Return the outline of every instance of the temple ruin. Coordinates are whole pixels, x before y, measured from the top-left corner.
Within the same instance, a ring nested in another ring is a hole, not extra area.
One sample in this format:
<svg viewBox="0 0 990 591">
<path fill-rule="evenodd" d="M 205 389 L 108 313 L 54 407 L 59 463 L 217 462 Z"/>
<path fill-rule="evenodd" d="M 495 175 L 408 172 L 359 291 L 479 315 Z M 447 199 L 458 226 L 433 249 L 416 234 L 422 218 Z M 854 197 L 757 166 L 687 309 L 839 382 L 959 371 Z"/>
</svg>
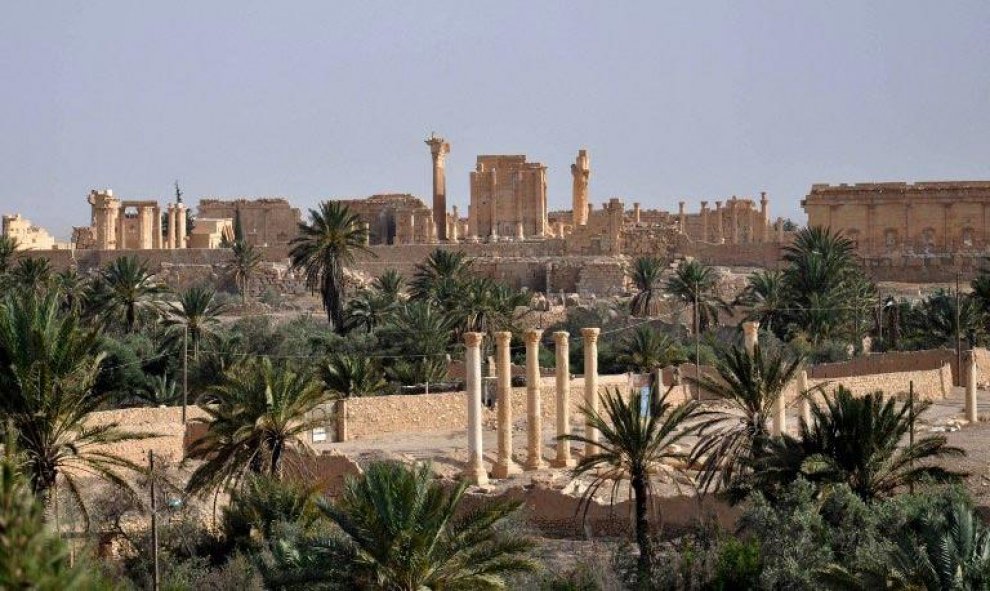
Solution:
<svg viewBox="0 0 990 591">
<path fill-rule="evenodd" d="M 64 250 L 70 248 L 69 243 L 59 242 L 44 228 L 34 225 L 20 214 L 2 216 L 2 235 L 16 240 L 19 250 Z"/>
<path fill-rule="evenodd" d="M 198 218 L 232 219 L 235 230 L 239 228 L 240 239 L 254 246 L 284 246 L 297 236 L 301 215 L 300 210 L 291 206 L 287 199 L 281 198 L 238 199 L 226 200 L 211 198 L 200 199 L 198 210 Z"/>
<path fill-rule="evenodd" d="M 987 252 L 990 248 L 990 181 L 956 181 L 952 182 L 919 182 L 911 184 L 902 182 L 842 184 L 837 185 L 815 184 L 801 204 L 808 215 L 808 225 L 829 227 L 854 241 L 861 257 L 879 257 L 893 255 L 928 255 Z"/>
<path fill-rule="evenodd" d="M 470 203 L 468 212 L 469 240 L 483 240 L 497 241 L 501 238 L 520 240 L 532 237 L 543 238 L 547 236 L 547 167 L 540 163 L 528 162 L 525 155 L 484 155 L 477 157 L 476 169 L 470 175 Z"/>
</svg>

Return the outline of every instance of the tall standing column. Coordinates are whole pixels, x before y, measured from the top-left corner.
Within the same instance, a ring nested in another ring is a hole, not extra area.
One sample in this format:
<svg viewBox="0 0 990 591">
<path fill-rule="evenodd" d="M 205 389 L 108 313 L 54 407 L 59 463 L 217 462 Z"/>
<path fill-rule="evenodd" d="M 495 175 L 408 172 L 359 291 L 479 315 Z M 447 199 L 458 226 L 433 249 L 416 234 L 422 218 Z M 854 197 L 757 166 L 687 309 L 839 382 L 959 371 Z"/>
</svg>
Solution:
<svg viewBox="0 0 990 591">
<path fill-rule="evenodd" d="M 808 378 L 807 371 L 802 369 L 798 375 L 797 389 L 800 397 L 799 408 L 799 413 L 801 418 L 805 424 L 810 425 L 812 420 L 811 415 L 811 401 L 807 395 L 808 387 Z"/>
<path fill-rule="evenodd" d="M 152 224 L 153 232 L 153 249 L 162 249 L 163 236 L 161 226 L 161 210 L 159 206 L 155 206 L 153 209 L 153 220 Z"/>
<path fill-rule="evenodd" d="M 433 134 L 425 142 L 430 148 L 433 166 L 433 220 L 436 231 L 436 239 L 441 242 L 446 241 L 448 236 L 447 227 L 446 198 L 445 169 L 445 158 L 450 150 L 450 144 L 442 138 Z"/>
<path fill-rule="evenodd" d="M 177 231 L 176 224 L 176 209 L 174 204 L 168 204 L 168 234 L 167 247 L 170 249 L 176 249 L 176 244 Z"/>
<path fill-rule="evenodd" d="M 722 201 L 716 201 L 716 208 L 715 212 L 716 216 L 715 225 L 715 243 L 724 243 L 724 229 L 723 218 Z"/>
<path fill-rule="evenodd" d="M 187 222 L 186 213 L 186 209 L 185 205 L 180 203 L 176 205 L 177 229 L 177 234 L 176 238 L 177 244 L 177 248 L 184 249 L 187 247 L 186 242 Z"/>
<path fill-rule="evenodd" d="M 138 209 L 138 216 L 139 248 L 143 250 L 153 249 L 153 233 L 152 228 L 153 226 L 151 218 L 153 214 L 153 209 L 147 206 L 140 206 Z"/>
<path fill-rule="evenodd" d="M 679 229 L 680 233 L 686 235 L 687 233 L 686 221 L 685 206 L 685 201 L 680 201 L 678 205 L 679 209 Z"/>
<path fill-rule="evenodd" d="M 543 445 L 541 383 L 539 368 L 539 346 L 543 330 L 530 329 L 525 331 L 524 335 L 526 347 L 526 372 L 528 455 L 525 466 L 527 470 L 534 470 L 546 468 L 542 450 Z"/>
<path fill-rule="evenodd" d="M 556 359 L 555 364 L 556 392 L 556 434 L 558 438 L 556 445 L 556 457 L 551 462 L 551 466 L 558 468 L 566 468 L 573 467 L 576 463 L 571 456 L 570 442 L 559 438 L 570 434 L 570 380 L 569 357 L 569 333 L 565 331 L 558 331 L 554 333 Z"/>
<path fill-rule="evenodd" d="M 480 346 L 483 334 L 475 332 L 469 332 L 464 334 L 466 349 L 465 359 L 466 363 L 466 399 L 468 414 L 467 435 L 468 453 L 467 464 L 464 471 L 464 476 L 469 482 L 479 485 L 487 484 L 488 478 L 483 465 L 482 454 L 481 407 L 481 357 Z"/>
<path fill-rule="evenodd" d="M 760 241 L 765 243 L 770 241 L 770 220 L 768 208 L 768 199 L 764 190 L 761 194 L 760 235 Z"/>
<path fill-rule="evenodd" d="M 448 239 L 452 242 L 457 243 L 460 239 L 460 233 L 459 229 L 460 221 L 458 209 L 456 205 L 452 207 L 451 223 L 449 225 Z"/>
<path fill-rule="evenodd" d="M 638 202 L 634 202 L 633 207 L 633 223 L 637 224 L 641 223 L 641 204 Z"/>
<path fill-rule="evenodd" d="M 584 351 L 584 367 L 585 407 L 592 412 L 598 412 L 598 395 L 597 340 L 600 333 L 600 328 L 595 327 L 581 328 Z M 589 441 L 585 446 L 585 458 L 597 452 L 598 448 L 599 432 L 591 424 L 586 421 L 585 426 L 585 436 Z"/>
<path fill-rule="evenodd" d="M 496 478 L 505 478 L 521 472 L 520 467 L 513 461 L 513 445 L 512 441 L 513 421 L 511 390 L 511 373 L 510 354 L 511 332 L 496 332 L 497 404 L 497 428 L 498 454 L 496 463 L 492 469 L 492 476 Z"/>
<path fill-rule="evenodd" d="M 734 244 L 739 244 L 739 233 L 738 204 L 736 196 L 733 196 L 731 202 L 731 220 L 732 226 L 731 230 L 732 242 Z"/>
<path fill-rule="evenodd" d="M 572 194 L 572 220 L 575 227 L 586 225 L 588 220 L 589 207 L 588 187 L 590 175 L 590 160 L 586 150 L 583 149 L 579 151 L 574 164 L 570 165 L 573 179 Z"/>
<path fill-rule="evenodd" d="M 701 201 L 701 233 L 699 240 L 703 242 L 709 242 L 708 233 L 708 201 Z"/>
<path fill-rule="evenodd" d="M 126 231 L 126 226 L 125 222 L 126 218 L 126 209 L 122 206 L 117 209 L 115 237 L 116 237 L 116 242 L 115 249 L 120 250 L 127 249 L 129 245 L 127 240 Z"/>
<path fill-rule="evenodd" d="M 977 381 L 976 377 L 977 371 L 975 352 L 970 349 L 967 354 L 966 374 L 965 401 L 965 419 L 971 423 L 976 423 L 978 419 L 977 404 Z"/>
</svg>

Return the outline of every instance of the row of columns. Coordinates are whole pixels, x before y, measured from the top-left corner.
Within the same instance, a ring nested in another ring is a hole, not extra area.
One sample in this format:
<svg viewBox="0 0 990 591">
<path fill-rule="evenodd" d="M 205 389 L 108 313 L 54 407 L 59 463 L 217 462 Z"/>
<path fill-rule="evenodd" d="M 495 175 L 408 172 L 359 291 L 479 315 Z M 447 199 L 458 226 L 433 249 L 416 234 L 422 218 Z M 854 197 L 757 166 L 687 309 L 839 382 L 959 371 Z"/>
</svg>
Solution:
<svg viewBox="0 0 990 591">
<path fill-rule="evenodd" d="M 530 329 L 523 334 L 526 347 L 526 379 L 527 455 L 523 469 L 514 460 L 512 436 L 513 423 L 510 350 L 511 332 L 495 332 L 497 395 L 497 458 L 491 472 L 494 478 L 506 478 L 524 470 L 539 470 L 548 466 L 543 454 L 542 394 L 539 367 L 539 348 L 543 330 Z M 468 460 L 464 475 L 467 480 L 475 484 L 485 484 L 489 480 L 484 467 L 481 422 L 481 351 L 482 333 L 465 333 L 466 356 L 466 390 L 468 413 Z M 548 464 L 559 468 L 572 467 L 576 464 L 571 454 L 570 442 L 558 438 L 570 434 L 570 398 L 569 333 L 565 331 L 554 332 L 556 363 L 555 373 L 556 387 L 556 455 Z M 583 328 L 582 332 L 585 360 L 584 395 L 585 406 L 595 412 L 598 408 L 597 341 L 600 328 Z M 585 456 L 597 451 L 598 431 L 586 422 L 584 435 L 590 442 L 585 445 Z"/>
</svg>

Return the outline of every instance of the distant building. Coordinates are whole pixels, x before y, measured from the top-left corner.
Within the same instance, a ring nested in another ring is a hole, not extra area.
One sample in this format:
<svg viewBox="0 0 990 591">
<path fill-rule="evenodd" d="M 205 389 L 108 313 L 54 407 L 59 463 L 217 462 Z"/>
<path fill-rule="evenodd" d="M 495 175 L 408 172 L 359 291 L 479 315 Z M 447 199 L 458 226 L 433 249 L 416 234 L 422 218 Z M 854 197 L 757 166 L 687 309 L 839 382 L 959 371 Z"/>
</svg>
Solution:
<svg viewBox="0 0 990 591">
<path fill-rule="evenodd" d="M 197 219 L 231 219 L 235 230 L 241 232 L 239 237 L 254 246 L 272 246 L 285 245 L 298 235 L 298 226 L 301 220 L 300 210 L 292 207 L 285 198 L 240 199 L 226 200 L 208 198 L 199 200 Z"/>
<path fill-rule="evenodd" d="M 4 215 L 2 219 L 2 234 L 16 240 L 20 249 L 25 250 L 38 250 L 69 249 L 69 243 L 58 242 L 46 229 L 34 225 L 20 214 Z"/>
</svg>

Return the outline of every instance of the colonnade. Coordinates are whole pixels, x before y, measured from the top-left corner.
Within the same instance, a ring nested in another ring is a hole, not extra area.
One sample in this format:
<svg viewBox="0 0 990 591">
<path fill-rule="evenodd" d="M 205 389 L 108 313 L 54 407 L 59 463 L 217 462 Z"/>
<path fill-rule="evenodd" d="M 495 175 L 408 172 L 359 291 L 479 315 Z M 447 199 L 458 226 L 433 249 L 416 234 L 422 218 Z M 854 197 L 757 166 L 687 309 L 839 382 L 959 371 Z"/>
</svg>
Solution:
<svg viewBox="0 0 990 591">
<path fill-rule="evenodd" d="M 492 469 L 493 478 L 505 478 L 523 471 L 544 469 L 548 463 L 544 455 L 541 378 L 539 370 L 540 342 L 543 330 L 529 329 L 523 334 L 526 347 L 526 384 L 527 456 L 522 468 L 514 460 L 512 436 L 513 423 L 510 350 L 511 332 L 495 332 L 497 400 L 497 458 Z M 475 331 L 464 335 L 466 350 L 466 391 L 468 414 L 467 436 L 468 460 L 463 476 L 471 483 L 482 485 L 489 481 L 483 465 L 481 410 L 481 345 L 484 335 Z M 557 437 L 570 434 L 570 399 L 569 332 L 559 331 L 554 333 L 556 362 L 555 423 Z M 582 334 L 585 358 L 584 405 L 595 410 L 598 406 L 597 339 L 600 332 L 599 328 L 584 328 Z M 575 463 L 569 441 L 557 439 L 555 453 L 549 464 L 554 467 L 573 467 Z M 591 441 L 598 441 L 598 432 L 586 423 L 584 435 Z M 588 443 L 584 454 L 593 453 L 597 446 Z"/>
</svg>

